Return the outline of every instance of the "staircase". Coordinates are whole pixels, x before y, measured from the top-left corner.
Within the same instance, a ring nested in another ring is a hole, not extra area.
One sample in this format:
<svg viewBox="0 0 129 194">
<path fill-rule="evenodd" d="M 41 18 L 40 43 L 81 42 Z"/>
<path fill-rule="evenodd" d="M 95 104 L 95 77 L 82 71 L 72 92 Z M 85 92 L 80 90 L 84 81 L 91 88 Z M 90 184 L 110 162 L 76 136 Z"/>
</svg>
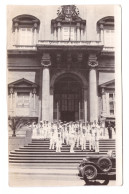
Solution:
<svg viewBox="0 0 129 194">
<path fill-rule="evenodd" d="M 61 153 L 57 153 L 56 150 L 57 149 L 51 150 L 50 151 L 49 146 L 50 142 L 49 139 L 44 140 L 38 139 L 32 139 L 32 142 L 26 146 L 20 148 L 10 152 L 9 157 L 9 162 L 10 164 L 17 163 L 25 163 L 37 164 L 54 165 L 65 165 L 66 163 L 66 167 L 69 164 L 76 165 L 77 167 L 77 165 L 82 159 L 83 158 L 87 156 L 95 156 L 97 155 L 102 156 L 106 154 L 108 150 L 113 150 L 115 153 L 115 140 L 113 139 L 103 140 L 99 140 L 99 148 L 100 152 L 98 153 L 92 152 L 94 151 L 89 151 L 89 142 L 86 143 L 86 149 L 85 151 L 81 151 L 81 147 L 77 148 L 75 146 L 74 150 L 75 152 L 74 153 L 70 153 L 70 146 L 68 146 L 65 144 L 63 144 L 61 149 Z"/>
</svg>

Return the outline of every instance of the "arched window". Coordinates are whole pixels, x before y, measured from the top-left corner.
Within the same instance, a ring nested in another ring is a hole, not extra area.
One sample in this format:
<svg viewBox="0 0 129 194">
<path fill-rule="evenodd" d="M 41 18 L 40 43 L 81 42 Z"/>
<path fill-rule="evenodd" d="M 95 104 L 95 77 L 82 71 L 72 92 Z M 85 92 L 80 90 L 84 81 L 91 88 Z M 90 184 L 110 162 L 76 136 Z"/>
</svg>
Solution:
<svg viewBox="0 0 129 194">
<path fill-rule="evenodd" d="M 112 16 L 107 16 L 109 17 L 105 17 L 101 19 L 97 22 L 97 25 L 100 37 L 100 41 L 102 41 L 105 47 L 112 47 L 116 46 L 113 44 L 115 44 L 114 39 L 115 30 L 114 29 L 114 17 Z"/>
<path fill-rule="evenodd" d="M 29 15 L 21 15 L 16 17 L 11 21 L 13 21 L 13 25 L 14 39 L 15 45 L 35 45 L 37 42 L 38 35 L 40 22 L 36 17 Z"/>
</svg>

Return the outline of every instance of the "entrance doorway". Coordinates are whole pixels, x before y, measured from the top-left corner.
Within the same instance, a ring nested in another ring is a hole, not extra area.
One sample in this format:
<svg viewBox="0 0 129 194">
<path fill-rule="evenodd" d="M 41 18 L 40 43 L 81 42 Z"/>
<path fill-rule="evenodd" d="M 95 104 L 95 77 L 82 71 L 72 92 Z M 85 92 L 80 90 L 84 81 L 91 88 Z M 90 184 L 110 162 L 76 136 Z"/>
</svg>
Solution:
<svg viewBox="0 0 129 194">
<path fill-rule="evenodd" d="M 70 74 L 66 74 L 58 79 L 55 84 L 54 87 L 54 120 L 56 120 L 67 121 L 65 122 L 80 120 L 83 115 L 82 116 L 83 108 L 83 94 L 82 85 L 80 81 L 75 77 Z"/>
</svg>

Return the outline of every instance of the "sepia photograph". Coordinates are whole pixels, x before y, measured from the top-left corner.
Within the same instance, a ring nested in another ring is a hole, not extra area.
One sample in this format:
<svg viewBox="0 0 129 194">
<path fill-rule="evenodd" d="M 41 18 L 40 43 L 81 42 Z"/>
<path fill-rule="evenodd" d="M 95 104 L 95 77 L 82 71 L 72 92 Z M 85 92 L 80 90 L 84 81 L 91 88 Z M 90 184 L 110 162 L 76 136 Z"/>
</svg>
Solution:
<svg viewBox="0 0 129 194">
<path fill-rule="evenodd" d="M 13 187 L 72 186 L 81 186 L 98 185 L 117 186 L 122 184 L 122 125 L 121 121 L 122 113 L 120 109 L 122 101 L 117 98 L 121 96 L 121 66 L 120 61 L 121 57 L 116 58 L 121 51 L 119 42 L 121 41 L 121 7 L 118 5 L 80 5 L 71 4 L 69 5 L 7 5 L 7 85 L 8 117 L 8 168 L 9 186 Z"/>
</svg>

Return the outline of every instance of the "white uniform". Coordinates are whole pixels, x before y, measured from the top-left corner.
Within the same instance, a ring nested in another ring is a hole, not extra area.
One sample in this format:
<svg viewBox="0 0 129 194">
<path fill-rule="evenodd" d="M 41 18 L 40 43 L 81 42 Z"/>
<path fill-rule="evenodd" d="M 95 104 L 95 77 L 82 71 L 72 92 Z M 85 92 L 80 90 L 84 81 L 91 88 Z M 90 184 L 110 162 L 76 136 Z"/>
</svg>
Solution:
<svg viewBox="0 0 129 194">
<path fill-rule="evenodd" d="M 96 132 L 95 141 L 95 152 L 99 152 L 99 146 L 100 132 L 100 126 L 97 124 L 95 128 Z"/>
<path fill-rule="evenodd" d="M 72 153 L 74 153 L 75 139 L 75 132 L 73 131 L 71 131 L 70 135 L 69 133 L 69 137 L 70 151 Z"/>
<path fill-rule="evenodd" d="M 49 149 L 54 149 L 55 140 L 54 137 L 54 129 L 52 127 L 50 134 L 50 145 Z"/>
<path fill-rule="evenodd" d="M 88 125 L 88 131 L 87 129 L 88 133 L 87 131 L 88 135 L 89 145 L 89 150 L 91 150 L 92 146 L 92 131 L 90 130 L 92 130 L 90 125 Z"/>
<path fill-rule="evenodd" d="M 93 150 L 95 150 L 95 141 L 96 131 L 95 127 L 92 127 L 91 140 L 91 145 Z"/>
<path fill-rule="evenodd" d="M 82 126 L 82 131 L 80 139 L 81 150 L 85 150 L 86 148 L 86 130 L 85 126 Z"/>
<path fill-rule="evenodd" d="M 32 125 L 32 138 L 35 138 L 36 140 L 37 136 L 37 129 L 35 125 L 33 123 Z"/>
<path fill-rule="evenodd" d="M 39 129 L 40 133 L 40 138 L 43 139 L 44 137 L 44 133 L 42 124 Z"/>
<path fill-rule="evenodd" d="M 56 144 L 56 152 L 61 152 L 62 141 L 61 137 L 61 133 L 60 131 L 57 135 Z"/>
<path fill-rule="evenodd" d="M 69 134 L 69 130 L 67 126 L 65 134 L 66 136 L 66 144 L 69 145 L 69 139 L 70 135 Z"/>
</svg>

